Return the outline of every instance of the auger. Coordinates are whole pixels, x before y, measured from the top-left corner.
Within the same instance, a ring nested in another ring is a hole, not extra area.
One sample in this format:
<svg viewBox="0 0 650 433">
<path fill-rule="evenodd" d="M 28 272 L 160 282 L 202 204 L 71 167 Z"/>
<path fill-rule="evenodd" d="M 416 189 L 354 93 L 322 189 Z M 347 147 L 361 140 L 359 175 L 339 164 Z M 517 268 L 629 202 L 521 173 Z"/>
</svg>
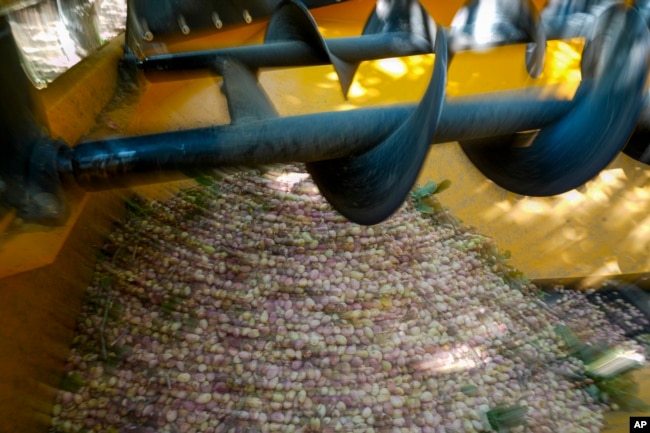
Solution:
<svg viewBox="0 0 650 433">
<path fill-rule="evenodd" d="M 32 170 L 50 180 L 73 181 L 89 191 L 167 179 L 178 174 L 209 167 L 291 162 L 304 162 L 322 194 L 344 217 L 360 224 L 376 224 L 386 219 L 402 204 L 415 181 L 431 143 L 458 141 L 474 164 L 489 178 L 510 191 L 535 196 L 560 194 L 585 183 L 602 171 L 625 146 L 644 108 L 650 46 L 647 24 L 642 15 L 648 8 L 641 2 L 631 8 L 620 2 L 582 2 L 583 9 L 572 8 L 573 2 L 563 2 L 570 14 L 553 15 L 554 2 L 540 15 L 530 2 L 505 1 L 489 2 L 473 1 L 460 11 L 450 30 L 436 25 L 420 3 L 381 1 L 371 15 L 361 36 L 353 38 L 323 39 L 308 9 L 298 1 L 282 0 L 271 15 L 263 45 L 144 57 L 139 47 L 128 46 L 124 64 L 132 71 L 200 69 L 223 78 L 223 91 L 227 99 L 231 123 L 190 130 L 83 142 L 72 148 L 59 142 L 38 145 L 30 156 Z M 333 64 L 345 94 L 361 60 L 435 52 L 434 72 L 419 104 L 285 117 L 280 117 L 256 79 L 257 68 Z M 447 69 L 455 51 L 526 42 L 530 44 L 525 63 L 531 77 L 539 75 L 544 59 L 546 40 L 577 36 L 585 38 L 581 82 L 572 100 L 544 99 L 548 86 L 459 98 L 445 97 Z M 488 3 L 494 6 L 490 20 L 483 17 Z M 142 44 L 150 39 L 148 34 L 140 34 Z"/>
</svg>

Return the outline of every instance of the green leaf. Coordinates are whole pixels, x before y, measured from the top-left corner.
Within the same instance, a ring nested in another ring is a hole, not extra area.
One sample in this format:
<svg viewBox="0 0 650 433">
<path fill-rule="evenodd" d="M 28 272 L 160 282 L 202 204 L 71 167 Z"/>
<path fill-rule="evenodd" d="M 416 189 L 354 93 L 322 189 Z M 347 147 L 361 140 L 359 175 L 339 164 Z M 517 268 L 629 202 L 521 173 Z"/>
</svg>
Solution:
<svg viewBox="0 0 650 433">
<path fill-rule="evenodd" d="M 573 356 L 579 359 L 585 364 L 591 364 L 597 361 L 605 356 L 612 348 L 604 343 L 598 343 L 593 345 L 587 344 L 582 344 L 576 347 L 572 347 L 571 353 Z"/>
<path fill-rule="evenodd" d="M 491 427 L 498 432 L 505 432 L 515 427 L 523 425 L 526 423 L 525 417 L 527 413 L 528 407 L 516 405 L 511 406 L 507 406 L 504 404 L 499 404 L 487 412 L 486 415 Z"/>
<path fill-rule="evenodd" d="M 602 394 L 600 390 L 597 385 L 593 384 L 589 384 L 585 389 L 585 390 L 594 400 L 595 401 L 602 401 Z"/>
<path fill-rule="evenodd" d="M 160 307 L 163 312 L 167 314 L 171 314 L 176 311 L 176 307 L 180 304 L 180 300 L 177 298 L 173 298 L 163 303 L 162 303 Z"/>
<path fill-rule="evenodd" d="M 79 390 L 84 386 L 83 380 L 80 374 L 76 372 L 72 372 L 65 375 L 62 379 L 60 385 L 60 389 L 73 393 L 77 392 Z"/>
<path fill-rule="evenodd" d="M 143 216 L 149 214 L 151 210 L 138 203 L 138 198 L 132 199 L 125 199 L 125 206 L 128 212 L 133 215 L 138 216 Z"/>
<path fill-rule="evenodd" d="M 562 324 L 555 325 L 555 331 L 558 336 L 563 339 L 571 351 L 576 350 L 584 345 L 579 338 L 567 326 Z"/>
<path fill-rule="evenodd" d="M 122 360 L 119 356 L 113 355 L 109 355 L 104 362 L 104 365 L 108 371 L 112 371 L 118 367 L 119 367 L 122 361 Z"/>
<path fill-rule="evenodd" d="M 113 285 L 115 281 L 114 277 L 113 277 L 109 275 L 104 275 L 100 278 L 99 283 L 100 287 L 105 288 L 109 288 Z"/>
<path fill-rule="evenodd" d="M 419 200 L 430 195 L 434 194 L 438 188 L 438 184 L 430 180 L 423 186 L 418 188 L 414 189 L 411 194 L 411 198 L 415 200 Z"/>
<path fill-rule="evenodd" d="M 101 251 L 97 251 L 95 255 L 96 260 L 98 263 L 102 263 L 106 261 L 107 259 L 106 255 Z"/>
<path fill-rule="evenodd" d="M 193 315 L 190 315 L 184 318 L 184 326 L 188 329 L 193 329 L 197 327 L 199 322 L 199 318 Z"/>
<path fill-rule="evenodd" d="M 416 208 L 419 212 L 426 214 L 434 214 L 436 209 L 436 202 L 426 200 L 431 196 L 440 192 L 448 188 L 451 184 L 450 180 L 445 180 L 439 184 L 430 180 L 425 185 L 415 189 L 411 192 L 410 196 L 413 201 Z"/>
<path fill-rule="evenodd" d="M 416 210 L 417 210 L 422 213 L 426 214 L 430 214 L 430 215 L 435 213 L 435 211 L 433 207 L 423 201 L 417 201 L 415 205 Z"/>
<path fill-rule="evenodd" d="M 210 177 L 201 174 L 199 175 L 198 175 L 193 178 L 199 185 L 206 186 L 211 186 L 215 183 L 214 182 Z"/>
<path fill-rule="evenodd" d="M 468 396 L 473 396 L 477 395 L 478 391 L 478 387 L 474 385 L 465 385 L 461 387 L 461 392 Z"/>
<path fill-rule="evenodd" d="M 636 337 L 636 339 L 639 341 L 643 343 L 650 344 L 650 334 L 641 334 Z"/>
<path fill-rule="evenodd" d="M 108 311 L 107 317 L 112 320 L 117 320 L 119 319 L 124 308 L 123 305 L 118 302 L 112 302 Z"/>
</svg>

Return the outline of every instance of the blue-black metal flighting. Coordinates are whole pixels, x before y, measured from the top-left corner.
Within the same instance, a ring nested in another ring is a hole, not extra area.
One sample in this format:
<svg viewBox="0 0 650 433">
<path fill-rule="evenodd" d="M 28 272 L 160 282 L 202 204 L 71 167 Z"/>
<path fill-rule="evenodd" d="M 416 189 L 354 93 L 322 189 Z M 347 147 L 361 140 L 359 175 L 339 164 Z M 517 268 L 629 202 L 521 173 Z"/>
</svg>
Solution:
<svg viewBox="0 0 650 433">
<path fill-rule="evenodd" d="M 547 34 L 551 34 L 556 38 L 566 39 L 578 37 L 583 37 L 591 32 L 595 25 L 600 15 L 612 6 L 626 4 L 621 0 L 549 0 L 542 11 L 541 16 L 543 24 L 546 30 Z"/>
<path fill-rule="evenodd" d="M 307 168 L 322 194 L 337 211 L 350 220 L 365 225 L 376 224 L 386 219 L 400 207 L 415 182 L 432 141 L 441 112 L 444 99 L 448 61 L 445 31 L 439 30 L 435 37 L 436 58 L 432 77 L 424 96 L 416 110 L 398 129 L 374 148 L 364 153 L 337 159 L 308 163 Z"/>
<path fill-rule="evenodd" d="M 430 30 L 435 27 L 435 23 L 430 15 L 418 0 L 377 0 L 375 8 L 367 20 L 363 30 L 362 34 L 373 34 L 403 32 L 410 34 L 412 38 L 420 38 L 425 40 L 433 45 L 429 35 L 436 34 Z"/>
<path fill-rule="evenodd" d="M 436 31 L 436 24 L 432 17 L 418 0 L 378 0 L 376 4 L 375 8 L 365 23 L 362 35 L 396 35 L 401 34 L 413 46 L 430 47 L 432 52 L 434 48 L 434 41 L 431 40 L 431 35 L 435 35 Z M 355 66 L 355 72 L 359 63 L 358 61 Z"/>
<path fill-rule="evenodd" d="M 588 78 L 582 82 L 575 97 L 577 105 L 570 113 L 554 124 L 532 133 L 527 143 L 516 145 L 515 136 L 461 142 L 462 148 L 474 164 L 489 178 L 506 189 L 523 195 L 544 196 L 560 194 L 584 184 L 595 176 L 611 162 L 630 137 L 643 106 L 645 86 L 648 74 L 648 62 L 650 50 L 650 38 L 647 27 L 636 10 L 617 5 L 602 13 L 585 48 L 587 59 L 583 64 L 585 74 Z"/>
<path fill-rule="evenodd" d="M 340 58 L 331 52 L 319 31 L 317 23 L 302 2 L 291 0 L 282 0 L 269 21 L 265 36 L 265 44 L 290 41 L 303 42 L 320 57 L 332 64 L 337 74 L 343 92 L 346 96 L 354 76 L 358 62 L 348 62 Z"/>
<path fill-rule="evenodd" d="M 645 164 L 650 164 L 650 90 L 646 90 L 645 97 L 644 107 L 637 123 L 637 127 L 623 150 L 624 153 L 636 160 Z M 634 2 L 634 8 L 638 10 L 646 24 L 650 28 L 650 0 L 638 0 Z"/>
<path fill-rule="evenodd" d="M 634 8 L 638 10 L 640 14 L 648 26 L 650 27 L 650 1 L 648 0 L 636 0 L 634 3 Z"/>
<path fill-rule="evenodd" d="M 646 127 L 642 128 L 638 127 L 637 128 L 630 138 L 623 151 L 627 155 L 636 160 L 645 164 L 650 165 L 650 130 Z"/>
<path fill-rule="evenodd" d="M 537 78 L 543 70 L 546 48 L 546 34 L 541 24 L 539 15 L 532 1 L 528 0 L 470 0 L 457 13 L 452 22 L 450 32 L 452 52 L 469 49 L 479 50 L 498 45 L 532 41 L 528 43 L 526 55 L 526 66 L 530 77 Z"/>
</svg>

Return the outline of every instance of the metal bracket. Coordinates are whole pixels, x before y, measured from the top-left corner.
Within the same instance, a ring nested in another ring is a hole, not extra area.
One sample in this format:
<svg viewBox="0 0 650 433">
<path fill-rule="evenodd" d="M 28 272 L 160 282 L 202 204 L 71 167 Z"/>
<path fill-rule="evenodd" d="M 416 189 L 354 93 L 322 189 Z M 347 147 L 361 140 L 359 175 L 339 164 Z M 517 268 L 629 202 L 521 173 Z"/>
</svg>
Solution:
<svg viewBox="0 0 650 433">
<path fill-rule="evenodd" d="M 42 127 L 35 120 L 29 89 L 31 85 L 21 67 L 16 45 L 6 17 L 0 16 L 0 56 L 3 60 L 0 65 L 0 134 L 3 138 L 0 149 L 2 156 L 0 160 L 0 207 L 6 210 L 15 208 L 18 216 L 32 221 L 47 222 L 59 222 L 65 215 L 65 208 L 57 169 L 54 157 L 62 143 L 57 143 L 49 138 Z"/>
</svg>

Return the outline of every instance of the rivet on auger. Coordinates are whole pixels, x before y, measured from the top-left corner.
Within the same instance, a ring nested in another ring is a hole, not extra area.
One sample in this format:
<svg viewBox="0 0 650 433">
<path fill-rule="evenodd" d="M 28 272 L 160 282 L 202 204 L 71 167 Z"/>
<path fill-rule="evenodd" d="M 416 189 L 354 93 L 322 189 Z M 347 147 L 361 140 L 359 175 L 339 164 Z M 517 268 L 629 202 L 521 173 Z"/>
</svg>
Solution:
<svg viewBox="0 0 650 433">
<path fill-rule="evenodd" d="M 153 34 L 150 30 L 146 20 L 142 20 L 141 25 L 142 31 L 141 35 L 142 39 L 149 42 L 153 40 L 154 39 L 154 35 Z"/>
<path fill-rule="evenodd" d="M 221 29 L 223 26 L 223 22 L 220 18 L 219 14 L 217 12 L 213 12 L 212 15 L 212 20 L 214 25 L 217 29 Z"/>
<path fill-rule="evenodd" d="M 183 15 L 179 15 L 177 19 L 178 20 L 178 24 L 181 31 L 184 35 L 188 35 L 190 33 L 190 29 Z"/>
<path fill-rule="evenodd" d="M 249 11 L 246 9 L 244 9 L 242 15 L 245 22 L 245 23 L 250 24 L 252 21 L 253 20 L 251 15 Z"/>
</svg>

